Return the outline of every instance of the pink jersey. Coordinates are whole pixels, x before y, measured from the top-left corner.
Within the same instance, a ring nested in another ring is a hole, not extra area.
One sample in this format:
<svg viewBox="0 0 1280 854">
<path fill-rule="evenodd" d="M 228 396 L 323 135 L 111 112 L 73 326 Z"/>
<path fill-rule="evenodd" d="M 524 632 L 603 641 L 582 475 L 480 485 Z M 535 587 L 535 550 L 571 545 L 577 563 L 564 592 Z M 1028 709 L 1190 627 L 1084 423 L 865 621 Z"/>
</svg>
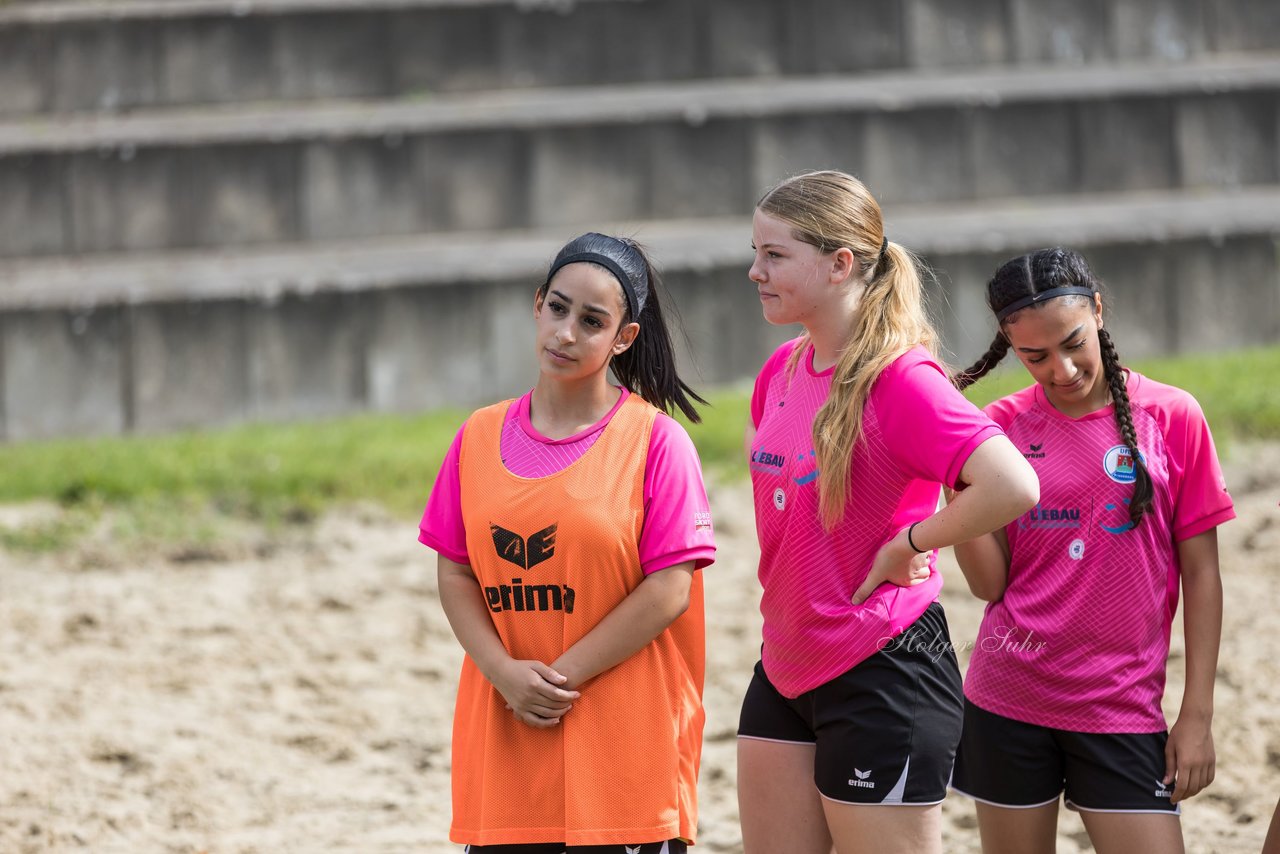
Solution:
<svg viewBox="0 0 1280 854">
<path fill-rule="evenodd" d="M 750 457 L 761 556 L 758 573 L 763 589 L 763 663 L 770 681 L 786 696 L 795 697 L 833 679 L 871 655 L 920 617 L 941 589 L 942 579 L 936 567 L 927 582 L 908 588 L 885 583 L 864 603 L 855 607 L 849 600 L 867 575 L 877 551 L 907 525 L 935 513 L 942 483 L 954 484 L 973 449 L 1001 430 L 953 388 L 944 371 L 923 348 L 915 348 L 894 361 L 875 382 L 863 411 L 864 439 L 855 449 L 851 463 L 851 485 L 844 515 L 831 533 L 824 532 L 818 514 L 817 474 L 812 431 L 813 418 L 828 396 L 833 370 L 814 373 L 811 348 L 791 374 L 785 364 L 797 341 L 783 345 L 763 366 L 752 399 L 752 419 L 757 429 Z"/>
<path fill-rule="evenodd" d="M 698 569 L 713 563 L 715 553 L 711 517 L 696 450 L 684 429 L 673 419 L 660 412 L 653 423 L 645 470 L 643 491 L 645 507 L 644 527 L 640 539 L 640 565 L 646 574 L 692 560 Z M 571 437 L 554 441 L 539 434 L 529 420 L 531 392 L 509 406 L 504 424 L 500 450 L 505 467 L 517 476 L 533 479 L 547 476 L 570 466 L 594 444 L 630 393 L 624 388 L 617 403 L 599 422 Z M 469 564 L 462 518 L 458 460 L 465 423 L 448 449 L 420 522 L 419 541 L 457 563 Z"/>
<path fill-rule="evenodd" d="M 1004 598 L 987 607 L 966 677 L 965 694 L 975 705 L 999 715 L 1047 727 L 1082 732 L 1157 732 L 1166 729 L 1161 707 L 1172 620 L 1178 603 L 1179 571 L 1176 543 L 1209 530 L 1235 516 L 1205 418 L 1195 399 L 1183 391 L 1130 372 L 1128 390 L 1138 447 L 1154 483 L 1154 504 L 1134 529 L 1127 510 L 1134 480 L 1132 455 L 1121 440 L 1111 405 L 1075 420 L 1055 410 L 1037 384 L 993 403 L 987 410 L 1036 469 L 1041 485 L 1041 503 L 1006 528 L 1012 557 Z"/>
</svg>

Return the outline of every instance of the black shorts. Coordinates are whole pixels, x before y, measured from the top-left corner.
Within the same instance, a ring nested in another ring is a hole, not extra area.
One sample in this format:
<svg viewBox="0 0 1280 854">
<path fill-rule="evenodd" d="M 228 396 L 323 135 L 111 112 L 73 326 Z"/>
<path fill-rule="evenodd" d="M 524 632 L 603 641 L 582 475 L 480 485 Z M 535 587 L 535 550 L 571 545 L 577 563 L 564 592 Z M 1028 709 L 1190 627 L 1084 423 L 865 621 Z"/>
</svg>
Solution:
<svg viewBox="0 0 1280 854">
<path fill-rule="evenodd" d="M 1007 718 L 982 709 L 965 700 L 963 732 L 952 787 L 958 792 L 981 802 L 1008 808 L 1029 808 L 1054 803 L 1065 790 L 1067 807 L 1088 811 L 1180 814 L 1180 807 L 1169 802 L 1173 786 L 1164 786 L 1166 733 L 1085 733 L 1049 728 Z"/>
<path fill-rule="evenodd" d="M 687 844 L 680 839 L 661 842 L 645 843 L 638 845 L 630 845 L 566 846 L 562 843 L 520 844 L 508 845 L 466 846 L 464 850 L 467 854 L 687 854 Z"/>
<path fill-rule="evenodd" d="M 816 746 L 814 781 L 822 795 L 834 801 L 857 804 L 920 805 L 938 804 L 945 797 L 962 725 L 961 680 L 942 607 L 935 601 L 899 638 L 846 673 L 792 700 L 785 697 L 770 683 L 759 662 L 744 699 L 738 733 L 740 738 L 811 744 Z"/>
</svg>

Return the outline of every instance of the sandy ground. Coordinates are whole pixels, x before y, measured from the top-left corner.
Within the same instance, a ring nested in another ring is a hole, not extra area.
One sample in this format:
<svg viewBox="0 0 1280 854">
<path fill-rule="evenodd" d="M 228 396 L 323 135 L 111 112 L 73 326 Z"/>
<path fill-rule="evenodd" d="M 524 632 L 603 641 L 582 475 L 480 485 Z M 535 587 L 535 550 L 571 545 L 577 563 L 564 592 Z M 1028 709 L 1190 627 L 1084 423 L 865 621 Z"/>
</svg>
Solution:
<svg viewBox="0 0 1280 854">
<path fill-rule="evenodd" d="M 37 558 L 0 554 L 0 852 L 458 852 L 448 843 L 449 735 L 456 672 L 461 655 L 438 605 L 433 556 L 415 542 L 414 524 L 359 507 L 286 534 L 247 533 L 218 548 L 163 554 L 128 554 L 94 531 L 71 553 Z M 1217 687 L 1218 779 L 1210 789 L 1185 805 L 1184 828 L 1192 852 L 1258 852 L 1280 786 L 1280 507 L 1280 445 L 1239 447 L 1227 467 L 1240 518 L 1220 532 L 1227 615 Z M 744 485 L 712 488 L 721 558 L 707 573 L 709 645 L 706 740 L 701 787 L 701 850 L 740 851 L 734 783 L 736 714 L 758 647 L 759 622 L 750 500 Z M 943 598 L 957 643 L 973 638 L 982 611 L 951 564 Z M 957 795 L 944 804 L 946 851 L 979 852 L 972 804 Z M 1182 685 L 1181 619 L 1175 629 L 1166 710 L 1176 710 Z M 1078 817 L 1065 812 L 1060 824 L 1059 852 L 1090 850 Z M 0 508 L 0 524 L 17 525 L 55 509 Z"/>
</svg>

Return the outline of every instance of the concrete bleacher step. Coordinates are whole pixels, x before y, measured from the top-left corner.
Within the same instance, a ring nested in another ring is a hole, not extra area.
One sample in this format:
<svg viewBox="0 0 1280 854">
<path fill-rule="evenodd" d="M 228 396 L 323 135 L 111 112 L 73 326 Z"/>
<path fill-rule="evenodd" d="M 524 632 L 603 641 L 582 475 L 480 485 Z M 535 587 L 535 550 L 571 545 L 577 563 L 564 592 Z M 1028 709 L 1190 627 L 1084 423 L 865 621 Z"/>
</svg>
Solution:
<svg viewBox="0 0 1280 854">
<path fill-rule="evenodd" d="M 89 310 L 99 306 L 188 300 L 252 299 L 270 301 L 286 296 L 457 283 L 461 281 L 494 282 L 537 275 L 561 243 L 586 226 L 536 231 L 436 233 L 318 244 L 277 244 L 230 250 L 163 252 L 50 259 L 0 259 L 0 310 L 62 308 Z M 1200 237 L 1215 239 L 1280 230 L 1280 185 L 1211 192 L 1156 192 L 991 200 L 977 204 L 886 207 L 886 228 L 898 242 L 923 255 L 954 255 L 978 251 L 993 252 L 1037 244 L 1161 243 Z M 709 269 L 728 264 L 750 263 L 750 218 L 743 216 L 606 223 L 597 227 L 633 235 L 659 254 L 664 269 Z"/>
<path fill-rule="evenodd" d="M 579 227 L 530 232 L 421 235 L 325 245 L 285 245 L 226 251 L 0 261 L 0 435 L 9 440 L 72 434 L 148 431 L 249 420 L 309 417 L 371 409 L 389 411 L 490 400 L 522 390 L 531 382 L 529 324 L 533 290 L 554 250 Z M 934 313 L 958 361 L 984 350 L 992 327 L 982 302 L 982 283 L 1007 256 L 1043 245 L 1066 244 L 1083 249 L 1110 287 L 1125 357 L 1274 342 L 1280 335 L 1280 185 L 1232 191 L 1104 194 L 887 209 L 887 230 L 893 239 L 924 256 L 936 271 Z M 746 271 L 750 261 L 750 220 L 739 217 L 620 223 L 598 227 L 634 236 L 651 247 L 685 323 L 703 384 L 750 375 L 772 345 L 790 332 L 765 326 Z"/>
<path fill-rule="evenodd" d="M 840 167 L 864 176 L 886 204 L 1042 195 L 1239 186 L 1280 182 L 1280 54 L 1257 54 L 1174 65 L 1156 63 L 828 76 L 765 81 L 748 79 L 459 95 L 422 101 L 321 102 L 0 121 L 0 256 L 54 255 L 261 243 L 320 241 L 453 230 L 545 228 L 580 222 L 732 215 L 748 209 L 760 191 L 785 174 L 813 167 Z"/>
<path fill-rule="evenodd" d="M 996 64 L 1065 64 L 1143 60 L 1180 63 L 1231 52 L 1280 49 L 1280 4 L 1255 0 L 1123 0 L 1045 3 L 1041 0 L 690 0 L 21 0 L 0 5 L 0 114 L 132 109 L 238 101 L 387 97 L 465 91 L 748 76 L 785 76 Z"/>
</svg>

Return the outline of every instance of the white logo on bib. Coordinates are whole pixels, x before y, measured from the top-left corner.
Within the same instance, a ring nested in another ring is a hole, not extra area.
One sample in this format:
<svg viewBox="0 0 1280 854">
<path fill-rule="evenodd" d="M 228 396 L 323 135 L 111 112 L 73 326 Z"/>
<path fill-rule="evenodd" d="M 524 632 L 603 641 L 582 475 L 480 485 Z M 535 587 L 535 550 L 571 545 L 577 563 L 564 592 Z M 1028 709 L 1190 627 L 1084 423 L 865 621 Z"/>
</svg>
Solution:
<svg viewBox="0 0 1280 854">
<path fill-rule="evenodd" d="M 782 488 L 777 488 L 773 495 L 773 501 L 775 506 L 778 511 L 784 510 L 786 501 L 786 497 Z"/>
<path fill-rule="evenodd" d="M 1068 551 L 1070 557 L 1074 560 L 1079 560 L 1083 557 L 1085 549 L 1085 544 L 1083 540 L 1079 539 L 1075 539 L 1070 543 Z"/>
</svg>

